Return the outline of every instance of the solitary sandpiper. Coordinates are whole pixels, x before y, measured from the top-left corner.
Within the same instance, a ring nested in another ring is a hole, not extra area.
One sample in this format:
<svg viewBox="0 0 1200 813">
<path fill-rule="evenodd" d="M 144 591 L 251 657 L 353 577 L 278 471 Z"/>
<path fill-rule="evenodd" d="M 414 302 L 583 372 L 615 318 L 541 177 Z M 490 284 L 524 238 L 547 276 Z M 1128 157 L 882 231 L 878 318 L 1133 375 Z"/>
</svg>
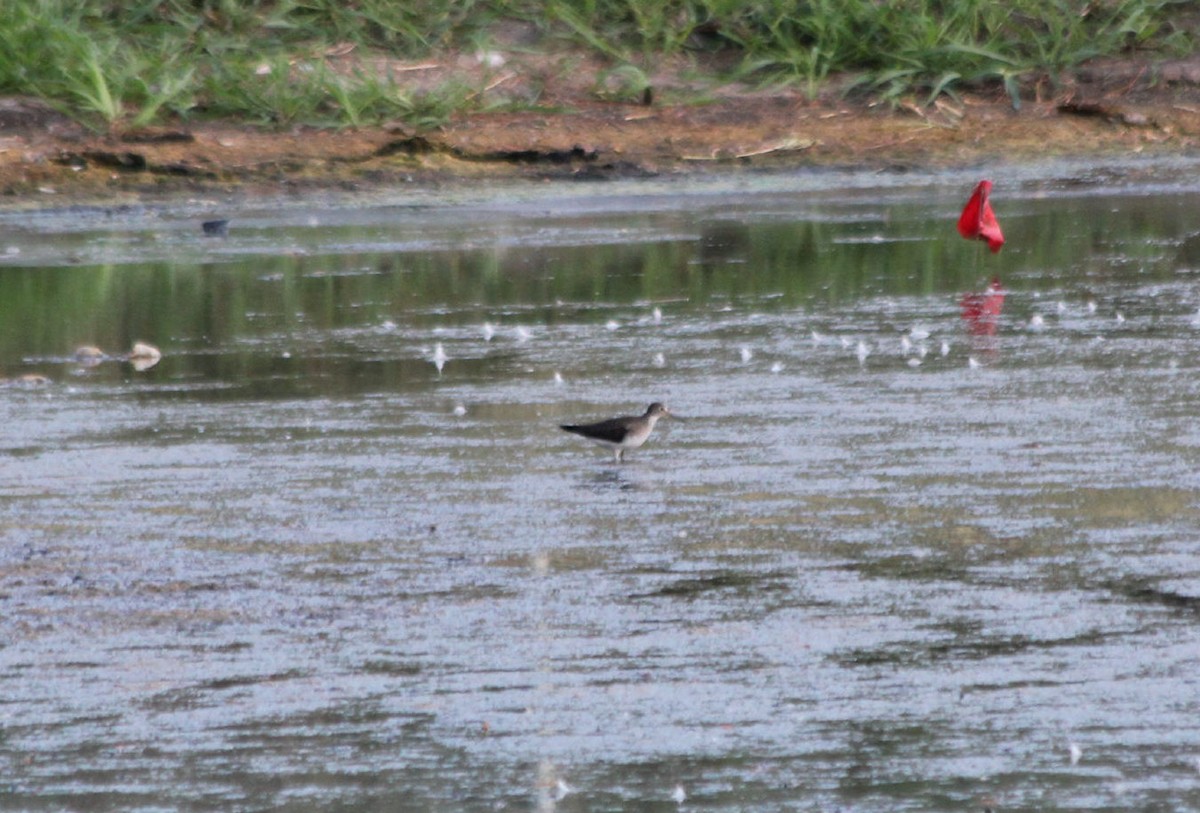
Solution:
<svg viewBox="0 0 1200 813">
<path fill-rule="evenodd" d="M 589 424 L 577 425 L 561 425 L 562 429 L 589 439 L 614 449 L 615 461 L 622 462 L 624 450 L 637 448 L 643 445 L 650 435 L 658 419 L 670 414 L 666 406 L 659 402 L 650 403 L 645 413 L 640 416 L 624 416 Z"/>
</svg>

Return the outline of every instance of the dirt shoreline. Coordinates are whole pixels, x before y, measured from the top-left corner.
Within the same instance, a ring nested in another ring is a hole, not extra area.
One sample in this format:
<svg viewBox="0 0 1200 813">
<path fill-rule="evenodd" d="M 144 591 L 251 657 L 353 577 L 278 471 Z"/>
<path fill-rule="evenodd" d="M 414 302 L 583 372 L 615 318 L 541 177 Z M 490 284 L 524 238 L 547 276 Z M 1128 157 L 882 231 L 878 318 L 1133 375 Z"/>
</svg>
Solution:
<svg viewBox="0 0 1200 813">
<path fill-rule="evenodd" d="M 1044 101 L 1037 86 L 1018 111 L 999 91 L 981 92 L 929 105 L 850 102 L 832 95 L 813 100 L 798 91 L 738 92 L 728 88 L 699 102 L 618 103 L 597 100 L 584 82 L 562 91 L 545 110 L 461 115 L 439 129 L 417 133 L 401 125 L 342 130 L 298 128 L 279 133 L 223 122 L 104 134 L 92 133 L 32 100 L 0 98 L 0 209 L 49 208 L 84 202 L 145 201 L 184 194 L 221 194 L 246 197 L 296 194 L 323 189 L 351 192 L 402 184 L 431 186 L 498 180 L 590 180 L 689 175 L 717 170 L 846 167 L 865 169 L 947 169 L 1052 157 L 1120 157 L 1134 154 L 1189 155 L 1200 153 L 1200 58 L 1170 66 L 1122 63 L 1081 70 Z"/>
</svg>

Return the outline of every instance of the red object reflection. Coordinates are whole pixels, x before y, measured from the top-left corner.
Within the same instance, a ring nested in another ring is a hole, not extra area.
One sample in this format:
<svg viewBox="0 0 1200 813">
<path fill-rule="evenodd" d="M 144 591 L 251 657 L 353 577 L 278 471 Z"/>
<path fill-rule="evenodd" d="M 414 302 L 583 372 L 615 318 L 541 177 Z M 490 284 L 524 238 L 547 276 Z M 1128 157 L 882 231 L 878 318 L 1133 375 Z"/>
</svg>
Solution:
<svg viewBox="0 0 1200 813">
<path fill-rule="evenodd" d="M 978 183 L 963 209 L 957 227 L 959 232 L 965 239 L 978 239 L 986 241 L 992 253 L 998 253 L 1005 242 L 1003 235 L 989 200 L 992 184 L 991 180 L 983 180 Z"/>
<path fill-rule="evenodd" d="M 995 334 L 1006 294 L 998 276 L 993 278 L 984 293 L 972 292 L 964 294 L 960 300 L 961 317 L 966 324 L 968 332 L 974 335 L 983 335 L 990 336 Z"/>
</svg>

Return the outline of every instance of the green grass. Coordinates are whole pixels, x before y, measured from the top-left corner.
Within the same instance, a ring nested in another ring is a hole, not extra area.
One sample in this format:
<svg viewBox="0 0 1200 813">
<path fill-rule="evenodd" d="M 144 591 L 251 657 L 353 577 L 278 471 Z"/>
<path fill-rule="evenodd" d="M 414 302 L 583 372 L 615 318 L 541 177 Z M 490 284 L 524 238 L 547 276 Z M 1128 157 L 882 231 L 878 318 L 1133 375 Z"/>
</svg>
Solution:
<svg viewBox="0 0 1200 813">
<path fill-rule="evenodd" d="M 715 55 L 726 69 L 712 80 L 793 85 L 818 95 L 830 76 L 850 74 L 853 91 L 887 99 L 913 98 L 926 102 L 971 86 L 1004 89 L 1018 104 L 1022 80 L 1050 79 L 1091 58 L 1141 51 L 1166 56 L 1194 50 L 1197 14 L 1195 0 L 771 0 L 355 0 L 4 0 L 0 5 L 0 93 L 36 95 L 97 129 L 223 116 L 278 127 L 301 123 L 328 126 L 364 126 L 398 118 L 418 126 L 436 126 L 455 112 L 484 104 L 484 87 L 464 87 L 461 80 L 416 92 L 393 74 L 360 66 L 335 70 L 326 55 L 337 46 L 352 44 L 356 53 L 414 60 L 447 51 L 487 48 L 495 24 L 516 20 L 540 32 L 540 47 L 588 49 L 608 59 L 608 73 L 597 82 L 597 96 L 633 98 L 662 59 L 684 56 L 702 73 Z"/>
</svg>

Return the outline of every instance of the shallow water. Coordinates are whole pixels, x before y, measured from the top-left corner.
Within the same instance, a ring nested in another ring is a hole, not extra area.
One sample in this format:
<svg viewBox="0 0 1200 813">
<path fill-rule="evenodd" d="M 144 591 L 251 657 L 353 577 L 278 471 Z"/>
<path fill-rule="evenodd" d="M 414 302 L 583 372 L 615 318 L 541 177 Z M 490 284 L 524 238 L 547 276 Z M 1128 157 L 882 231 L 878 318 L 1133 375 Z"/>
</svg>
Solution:
<svg viewBox="0 0 1200 813">
<path fill-rule="evenodd" d="M 73 210 L 0 216 L 0 361 L 5 375 L 45 374 L 50 384 L 9 383 L 0 399 L 0 807 L 30 810 L 287 809 L 488 810 L 1177 810 L 1200 806 L 1200 356 L 1200 189 L 1194 164 L 1060 167 L 999 177 L 993 203 L 1010 242 L 998 256 L 958 238 L 952 225 L 975 177 L 836 174 L 506 191 L 448 203 L 416 197 L 358 205 L 293 201 L 275 208 L 222 210 L 210 201 L 153 209 Z M 676 411 L 624 465 L 555 424 L 641 411 L 653 399 Z M 958 300 L 998 275 L 1008 293 L 995 332 L 963 320 Z M 141 373 L 119 357 L 138 339 L 161 347 L 163 361 Z M 201 237 L 200 220 L 229 215 L 228 239 Z M 111 357 L 85 368 L 72 356 L 77 345 L 98 345 Z"/>
</svg>

